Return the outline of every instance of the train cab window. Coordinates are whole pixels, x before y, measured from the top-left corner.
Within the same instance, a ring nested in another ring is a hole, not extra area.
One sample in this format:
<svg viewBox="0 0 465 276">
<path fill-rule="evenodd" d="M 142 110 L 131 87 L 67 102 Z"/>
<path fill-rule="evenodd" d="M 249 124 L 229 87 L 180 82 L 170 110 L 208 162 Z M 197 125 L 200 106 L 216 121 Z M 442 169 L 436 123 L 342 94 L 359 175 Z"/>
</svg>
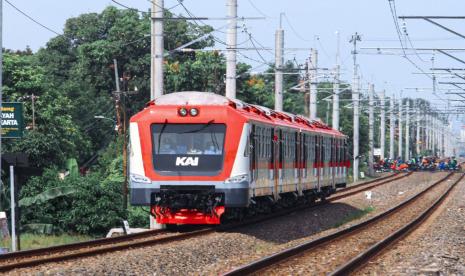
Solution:
<svg viewBox="0 0 465 276">
<path fill-rule="evenodd" d="M 189 173 L 194 172 L 193 175 L 207 175 L 216 174 L 220 172 L 223 166 L 223 156 L 226 125 L 210 123 L 204 124 L 154 124 L 151 126 L 153 151 L 153 164 L 156 171 L 168 174 L 172 173 L 176 174 L 185 172 Z"/>
</svg>

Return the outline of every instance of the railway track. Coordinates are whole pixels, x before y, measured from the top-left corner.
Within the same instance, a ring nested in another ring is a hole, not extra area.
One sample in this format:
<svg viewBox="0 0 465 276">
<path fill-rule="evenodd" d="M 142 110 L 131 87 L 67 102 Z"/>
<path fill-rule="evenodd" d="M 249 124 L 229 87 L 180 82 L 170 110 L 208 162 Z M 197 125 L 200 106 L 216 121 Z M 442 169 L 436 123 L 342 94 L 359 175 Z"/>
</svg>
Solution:
<svg viewBox="0 0 465 276">
<path fill-rule="evenodd" d="M 434 183 L 421 192 L 398 205 L 372 218 L 357 224 L 314 240 L 309 241 L 255 261 L 225 273 L 224 275 L 269 274 L 275 275 L 280 274 L 327 274 L 330 270 L 332 275 L 346 275 L 364 265 L 368 260 L 417 226 L 444 200 L 456 184 L 463 180 L 464 174 L 450 173 L 444 178 Z"/>
<path fill-rule="evenodd" d="M 349 196 L 409 176 L 412 173 L 402 173 L 400 174 L 394 174 L 362 183 L 340 190 L 326 201 L 318 203 L 312 206 L 297 207 L 284 210 L 275 214 L 263 216 L 242 222 L 228 224 L 223 226 L 200 228 L 186 232 L 177 233 L 166 230 L 151 230 L 144 232 L 109 238 L 105 238 L 83 242 L 56 246 L 44 248 L 14 252 L 0 255 L 0 272 L 10 271 L 14 269 L 24 268 L 36 266 L 43 264 L 63 261 L 81 258 L 133 248 L 149 246 L 183 240 L 219 231 L 227 231 L 232 229 L 257 223 L 295 212 L 311 208 Z"/>
</svg>

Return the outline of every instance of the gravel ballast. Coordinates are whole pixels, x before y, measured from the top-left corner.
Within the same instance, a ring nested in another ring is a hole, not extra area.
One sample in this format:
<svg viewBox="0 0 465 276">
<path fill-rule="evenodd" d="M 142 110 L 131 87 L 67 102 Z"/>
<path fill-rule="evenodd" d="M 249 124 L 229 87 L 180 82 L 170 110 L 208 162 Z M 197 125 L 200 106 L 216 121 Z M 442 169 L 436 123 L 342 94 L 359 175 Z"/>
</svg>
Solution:
<svg viewBox="0 0 465 276">
<path fill-rule="evenodd" d="M 459 176 L 458 174 L 447 181 L 442 182 L 426 193 L 415 199 L 414 203 L 410 204 L 386 217 L 367 226 L 360 230 L 329 242 L 306 252 L 300 255 L 295 256 L 264 271 L 260 271 L 259 275 L 308 275 L 312 274 L 319 275 L 323 275 L 334 270 L 339 266 L 345 263 L 379 241 L 388 236 L 409 222 L 430 206 L 452 183 L 453 179 L 457 180 Z"/>
<path fill-rule="evenodd" d="M 371 199 L 367 199 L 364 192 L 332 203 L 265 222 L 224 233 L 216 233 L 200 237 L 154 247 L 146 247 L 55 264 L 44 265 L 28 269 L 23 269 L 10 272 L 14 274 L 45 274 L 49 275 L 92 274 L 109 274 L 168 275 L 205 274 L 216 275 L 259 258 L 281 250 L 321 236 L 337 230 L 338 225 L 369 207 L 375 210 L 357 220 L 351 221 L 342 227 L 349 225 L 386 210 L 417 193 L 436 181 L 444 177 L 445 173 L 428 173 L 416 173 L 410 176 L 373 189 Z"/>
<path fill-rule="evenodd" d="M 386 274 L 405 275 L 465 275 L 465 181 L 460 182 L 449 197 L 424 224 L 383 254 L 370 262 L 370 265 L 361 270 L 356 274 L 371 275 L 382 275 Z"/>
</svg>

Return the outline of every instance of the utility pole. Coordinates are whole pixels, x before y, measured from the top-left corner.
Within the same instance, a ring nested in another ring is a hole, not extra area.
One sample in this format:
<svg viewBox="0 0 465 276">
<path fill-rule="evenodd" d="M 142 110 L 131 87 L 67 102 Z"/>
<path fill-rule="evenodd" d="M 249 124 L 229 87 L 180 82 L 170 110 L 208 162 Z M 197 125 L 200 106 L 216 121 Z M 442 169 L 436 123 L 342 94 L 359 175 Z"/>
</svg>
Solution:
<svg viewBox="0 0 465 276">
<path fill-rule="evenodd" d="M 3 78 L 2 80 L 3 72 L 3 0 L 0 0 L 0 114 L 2 114 L 3 106 Z M 2 176 L 1 171 L 2 173 L 2 131 L 3 133 L 1 121 L 0 122 L 0 191 L 3 190 L 2 183 L 3 183 Z"/>
<path fill-rule="evenodd" d="M 163 95 L 164 87 L 163 59 L 164 49 L 164 38 L 163 21 L 162 19 L 164 15 L 164 0 L 152 0 L 151 27 L 151 96 L 151 100 L 152 100 Z"/>
<path fill-rule="evenodd" d="M 445 152 L 445 147 L 446 131 L 446 122 L 448 121 L 443 121 L 443 123 L 441 129 L 441 147 L 442 157 L 446 157 Z"/>
<path fill-rule="evenodd" d="M 380 159 L 384 161 L 385 155 L 385 108 L 385 92 L 383 89 L 380 94 L 380 144 L 381 154 Z"/>
<path fill-rule="evenodd" d="M 395 157 L 394 147 L 395 135 L 395 123 L 396 125 L 395 118 L 395 103 L 394 94 L 390 99 L 390 144 L 389 157 L 392 161 Z"/>
<path fill-rule="evenodd" d="M 237 0 L 228 0 L 226 5 L 227 9 L 228 27 L 226 44 L 227 42 L 226 65 L 226 91 L 225 95 L 229 98 L 234 99 L 236 98 L 236 58 L 237 36 Z"/>
<path fill-rule="evenodd" d="M 333 100 L 332 121 L 332 125 L 333 129 L 339 130 L 339 118 L 340 114 L 339 109 L 339 96 L 340 78 L 339 73 L 340 75 L 339 55 L 339 51 L 340 37 L 339 32 L 336 32 L 337 36 L 337 46 L 336 59 L 336 63 L 334 75 L 333 92 Z"/>
<path fill-rule="evenodd" d="M 436 130 L 435 132 L 436 124 L 436 119 L 437 118 L 433 117 L 431 119 L 431 143 L 432 153 L 435 157 L 436 153 Z"/>
<path fill-rule="evenodd" d="M 284 52 L 284 31 L 282 28 L 282 20 L 283 12 L 280 15 L 280 22 L 279 29 L 276 30 L 275 37 L 275 111 L 283 111 L 283 74 Z"/>
<path fill-rule="evenodd" d="M 352 96 L 354 113 L 353 130 L 353 178 L 354 182 L 358 181 L 359 169 L 359 114 L 360 116 L 359 109 L 359 91 L 360 80 L 357 71 L 357 63 L 356 59 L 357 55 L 357 41 L 361 41 L 361 37 L 357 32 L 351 37 L 350 43 L 353 43 L 353 52 L 352 50 L 353 58 L 353 79 Z"/>
<path fill-rule="evenodd" d="M 123 170 L 124 180 L 122 185 L 123 203 L 123 207 L 125 211 L 127 208 L 128 189 L 127 182 L 127 165 L 126 167 L 127 162 L 126 127 L 126 113 L 124 103 L 123 105 L 121 99 L 124 95 L 120 89 L 120 81 L 119 77 L 117 60 L 114 58 L 114 68 L 115 82 L 116 90 L 114 94 L 115 96 L 115 106 L 117 118 L 117 128 L 118 134 L 123 140 L 123 146 L 122 150 L 123 158 Z"/>
<path fill-rule="evenodd" d="M 417 157 L 420 156 L 420 141 L 421 143 L 420 134 L 420 122 L 421 118 L 419 102 L 417 100 L 416 113 L 416 155 Z"/>
<path fill-rule="evenodd" d="M 430 125 L 431 123 L 430 132 L 430 139 L 432 154 L 433 156 L 436 155 L 435 146 L 435 130 L 434 132 L 435 124 L 435 117 L 433 116 L 432 115 Z"/>
<path fill-rule="evenodd" d="M 402 98 L 400 98 L 399 101 L 398 120 L 398 126 L 399 124 L 398 131 L 398 157 L 400 157 L 401 158 L 403 153 L 402 152 L 403 147 L 402 142 L 403 142 L 402 127 Z"/>
<path fill-rule="evenodd" d="M 409 115 L 410 109 L 410 102 L 408 98 L 405 106 L 406 110 L 406 118 L 405 129 L 406 127 L 405 134 L 405 158 L 404 160 L 406 161 L 410 159 L 410 113 Z"/>
<path fill-rule="evenodd" d="M 317 58 L 318 53 L 316 49 L 311 49 L 311 54 L 309 59 L 308 74 L 309 74 L 310 86 L 309 98 L 310 106 L 310 120 L 316 120 L 317 116 L 317 68 L 318 56 Z"/>
<path fill-rule="evenodd" d="M 359 87 L 360 79 L 357 75 L 354 81 L 353 90 L 358 91 L 352 93 L 353 107 L 354 111 L 353 132 L 353 178 L 354 182 L 358 181 L 359 171 L 359 118 L 360 114 L 359 107 Z"/>
<path fill-rule="evenodd" d="M 428 151 L 430 150 L 430 129 L 429 122 L 430 124 L 429 117 L 431 117 L 427 114 L 425 114 L 425 150 Z"/>
<path fill-rule="evenodd" d="M 374 161 L 373 159 L 374 153 L 374 85 L 370 83 L 369 88 L 369 146 L 368 167 L 368 174 L 373 177 L 374 173 L 373 165 Z"/>
</svg>

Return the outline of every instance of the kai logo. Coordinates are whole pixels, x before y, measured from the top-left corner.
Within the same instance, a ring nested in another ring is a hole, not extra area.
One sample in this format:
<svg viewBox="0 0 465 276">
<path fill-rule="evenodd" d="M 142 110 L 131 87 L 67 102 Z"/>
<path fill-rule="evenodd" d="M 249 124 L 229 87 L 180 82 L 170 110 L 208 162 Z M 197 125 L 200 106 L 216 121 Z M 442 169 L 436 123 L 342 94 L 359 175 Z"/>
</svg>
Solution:
<svg viewBox="0 0 465 276">
<path fill-rule="evenodd" d="M 199 158 L 197 157 L 177 157 L 176 160 L 176 166 L 198 166 L 198 162 Z"/>
</svg>

